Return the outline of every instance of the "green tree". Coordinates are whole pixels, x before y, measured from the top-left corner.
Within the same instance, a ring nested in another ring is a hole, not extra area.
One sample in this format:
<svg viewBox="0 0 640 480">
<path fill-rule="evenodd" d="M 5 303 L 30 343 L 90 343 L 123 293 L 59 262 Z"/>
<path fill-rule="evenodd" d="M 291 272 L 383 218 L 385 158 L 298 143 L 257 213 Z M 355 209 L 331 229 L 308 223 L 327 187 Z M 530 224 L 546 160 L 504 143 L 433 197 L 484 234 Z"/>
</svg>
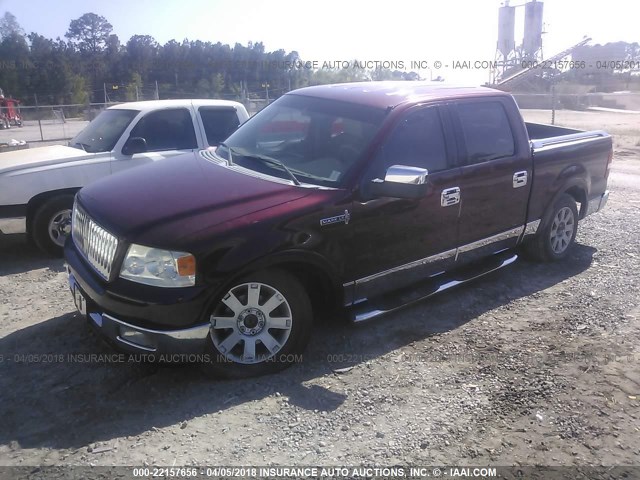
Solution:
<svg viewBox="0 0 640 480">
<path fill-rule="evenodd" d="M 146 35 L 135 35 L 130 38 L 126 45 L 126 52 L 127 61 L 130 71 L 140 73 L 143 77 L 147 77 L 152 68 L 158 52 L 159 45 L 152 36 Z"/>
<path fill-rule="evenodd" d="M 62 103 L 68 103 L 71 86 L 72 70 L 69 61 L 66 56 L 66 49 L 58 43 L 32 32 L 28 37 L 30 44 L 30 54 L 25 75 L 25 79 L 32 92 L 39 94 L 39 102 Z"/>
<path fill-rule="evenodd" d="M 112 25 L 103 17 L 94 13 L 87 13 L 76 19 L 71 21 L 68 32 L 64 35 L 75 43 L 81 51 L 96 53 L 104 50 L 107 44 L 110 35 L 113 29 Z"/>
<path fill-rule="evenodd" d="M 24 76 L 25 70 L 30 64 L 28 44 L 23 36 L 17 33 L 13 33 L 3 38 L 0 44 L 0 64 L 4 65 L 0 70 L 0 83 L 5 95 L 24 96 L 28 93 Z"/>
<path fill-rule="evenodd" d="M 13 34 L 24 36 L 24 31 L 18 22 L 16 17 L 12 13 L 7 11 L 0 20 L 0 38 L 4 39 L 5 38 Z"/>
</svg>

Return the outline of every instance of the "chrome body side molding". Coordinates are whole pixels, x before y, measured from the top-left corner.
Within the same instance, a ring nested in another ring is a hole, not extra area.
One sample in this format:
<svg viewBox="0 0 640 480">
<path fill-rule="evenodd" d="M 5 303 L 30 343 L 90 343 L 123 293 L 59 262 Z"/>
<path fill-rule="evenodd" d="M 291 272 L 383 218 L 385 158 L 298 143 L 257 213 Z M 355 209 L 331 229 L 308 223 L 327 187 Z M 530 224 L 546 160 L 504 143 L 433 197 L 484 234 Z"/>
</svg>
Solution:
<svg viewBox="0 0 640 480">
<path fill-rule="evenodd" d="M 452 272 L 448 275 L 444 274 L 425 281 L 420 284 L 388 295 L 355 305 L 351 309 L 353 322 L 358 323 L 375 318 L 424 299 L 441 292 L 476 279 L 513 263 L 519 257 L 511 252 L 502 252 L 489 257 L 486 263 L 481 265 L 470 267 L 459 272 Z"/>
<path fill-rule="evenodd" d="M 447 251 L 412 262 L 393 268 L 356 280 L 349 283 L 356 285 L 356 286 L 365 284 L 369 282 L 391 274 L 408 270 L 418 267 L 454 257 L 457 249 L 452 249 Z"/>
<path fill-rule="evenodd" d="M 607 132 L 600 130 L 596 131 L 582 132 L 577 133 L 541 139 L 532 140 L 530 143 L 534 153 L 537 151 L 547 151 L 552 149 L 578 145 L 590 142 L 596 139 L 606 138 L 610 136 Z"/>
<path fill-rule="evenodd" d="M 527 237 L 536 234 L 540 225 L 542 219 L 538 219 L 527 223 L 524 228 L 523 232 L 520 238 L 518 243 L 520 243 Z"/>
<path fill-rule="evenodd" d="M 527 223 L 524 230 L 524 236 L 528 235 L 535 234 L 537 231 L 542 220 L 538 219 Z"/>
<path fill-rule="evenodd" d="M 351 301 L 347 305 L 360 303 L 368 298 L 373 298 L 385 294 L 390 291 L 410 285 L 428 278 L 433 274 L 437 274 L 452 267 L 455 261 L 456 248 L 427 257 L 355 280 L 351 284 Z M 348 295 L 345 295 L 345 300 L 349 300 Z"/>
<path fill-rule="evenodd" d="M 345 307 L 359 304 L 377 296 L 442 274 L 454 266 L 460 256 L 477 250 L 482 254 L 482 249 L 486 250 L 488 255 L 496 254 L 514 246 L 521 241 L 527 229 L 531 232 L 535 232 L 540 221 L 538 220 L 524 226 L 516 227 L 489 237 L 395 267 L 360 278 L 343 284 Z M 510 239 L 516 239 L 516 241 L 509 243 Z"/>
<path fill-rule="evenodd" d="M 519 237 L 523 231 L 525 227 L 521 226 L 522 227 L 517 227 L 477 241 L 458 247 L 456 257 L 461 254 L 481 248 L 486 247 L 499 242 L 510 239 L 510 238 Z"/>
</svg>

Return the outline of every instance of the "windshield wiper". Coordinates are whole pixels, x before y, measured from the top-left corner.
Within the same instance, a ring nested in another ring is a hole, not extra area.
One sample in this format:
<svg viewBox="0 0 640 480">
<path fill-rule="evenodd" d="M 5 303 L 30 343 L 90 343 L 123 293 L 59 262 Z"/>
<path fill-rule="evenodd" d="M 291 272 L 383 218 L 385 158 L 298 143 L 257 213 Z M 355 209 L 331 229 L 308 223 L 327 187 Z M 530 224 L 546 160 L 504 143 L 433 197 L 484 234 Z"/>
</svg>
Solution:
<svg viewBox="0 0 640 480">
<path fill-rule="evenodd" d="M 228 164 L 230 166 L 234 165 L 233 160 L 233 152 L 232 148 L 228 146 L 225 142 L 221 142 L 217 145 L 220 146 L 221 146 L 227 149 L 229 153 Z"/>
<path fill-rule="evenodd" d="M 285 164 L 278 160 L 267 156 L 255 154 L 249 154 L 237 153 L 241 156 L 262 161 L 263 162 L 270 163 L 280 167 L 285 171 L 296 186 L 302 185 L 297 178 L 289 168 Z"/>
<path fill-rule="evenodd" d="M 76 148 L 80 147 L 83 151 L 87 152 L 87 147 L 89 147 L 90 149 L 91 146 L 87 144 L 79 142 L 74 142 L 76 143 L 70 144 L 71 147 Z"/>
</svg>

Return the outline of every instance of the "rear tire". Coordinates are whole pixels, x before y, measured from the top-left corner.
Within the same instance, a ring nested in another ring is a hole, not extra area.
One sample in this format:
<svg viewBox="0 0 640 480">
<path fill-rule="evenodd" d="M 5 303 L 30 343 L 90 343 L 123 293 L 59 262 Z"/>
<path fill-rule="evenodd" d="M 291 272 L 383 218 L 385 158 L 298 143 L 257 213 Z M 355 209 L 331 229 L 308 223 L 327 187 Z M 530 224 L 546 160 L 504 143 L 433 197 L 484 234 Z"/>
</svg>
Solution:
<svg viewBox="0 0 640 480">
<path fill-rule="evenodd" d="M 278 372 L 299 361 L 309 339 L 313 322 L 311 304 L 308 296 L 301 283 L 293 276 L 281 270 L 273 269 L 250 274 L 235 282 L 219 302 L 213 306 L 210 315 L 211 327 L 206 346 L 207 360 L 202 366 L 206 374 L 224 378 L 245 378 Z"/>
<path fill-rule="evenodd" d="M 534 260 L 542 262 L 548 262 L 562 260 L 568 255 L 575 240 L 578 224 L 578 212 L 575 200 L 569 194 L 563 194 L 557 200 L 545 216 L 543 223 L 535 236 L 524 245 L 527 255 Z"/>
<path fill-rule="evenodd" d="M 39 249 L 48 254 L 59 257 L 63 254 L 64 243 L 67 237 L 71 232 L 71 217 L 74 199 L 74 196 L 68 194 L 51 198 L 38 208 L 33 218 L 33 222 L 31 231 L 33 239 Z"/>
</svg>

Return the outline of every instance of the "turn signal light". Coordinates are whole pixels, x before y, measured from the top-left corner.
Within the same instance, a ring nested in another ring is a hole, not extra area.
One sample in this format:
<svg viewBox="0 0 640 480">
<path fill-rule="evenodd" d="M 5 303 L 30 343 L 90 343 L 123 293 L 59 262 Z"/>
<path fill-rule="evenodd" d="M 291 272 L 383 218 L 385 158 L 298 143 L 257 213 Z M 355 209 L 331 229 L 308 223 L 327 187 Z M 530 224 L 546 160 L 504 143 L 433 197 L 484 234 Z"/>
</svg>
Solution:
<svg viewBox="0 0 640 480">
<path fill-rule="evenodd" d="M 178 258 L 176 264 L 177 262 L 177 268 L 179 276 L 188 276 L 195 275 L 196 271 L 196 263 L 194 255 L 188 255 L 184 256 Z"/>
</svg>

